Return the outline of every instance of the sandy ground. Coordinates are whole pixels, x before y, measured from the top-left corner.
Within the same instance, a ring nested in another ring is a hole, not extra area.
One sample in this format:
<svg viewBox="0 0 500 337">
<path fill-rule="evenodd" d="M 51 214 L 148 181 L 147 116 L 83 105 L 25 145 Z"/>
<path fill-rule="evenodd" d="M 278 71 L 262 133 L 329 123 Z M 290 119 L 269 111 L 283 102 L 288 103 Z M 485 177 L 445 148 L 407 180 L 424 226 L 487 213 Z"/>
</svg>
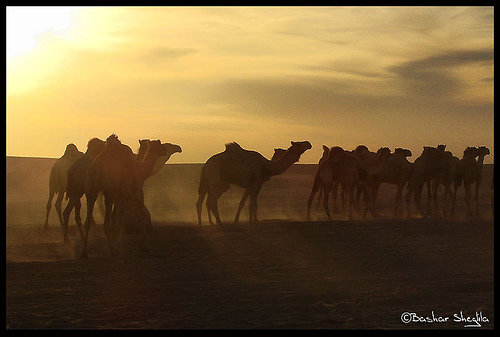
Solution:
<svg viewBox="0 0 500 337">
<path fill-rule="evenodd" d="M 154 224 L 151 236 L 151 253 L 138 251 L 139 236 L 135 234 L 125 235 L 120 239 L 120 255 L 112 258 L 101 224 L 93 228 L 89 240 L 89 259 L 79 259 L 80 241 L 74 222 L 70 223 L 70 244 L 63 244 L 55 210 L 51 214 L 51 228 L 43 230 L 48 177 L 52 160 L 19 159 L 7 161 L 6 274 L 6 329 L 374 329 L 478 329 L 492 329 L 494 325 L 494 237 L 494 223 L 490 206 L 492 166 L 486 168 L 480 201 L 482 213 L 481 218 L 465 219 L 462 188 L 455 218 L 445 218 L 438 214 L 429 218 L 392 218 L 393 188 L 382 189 L 378 208 L 385 218 L 347 221 L 345 215 L 336 215 L 333 222 L 327 222 L 321 209 L 315 210 L 313 221 L 305 221 L 305 210 L 315 168 L 311 165 L 296 165 L 282 176 L 273 178 L 263 187 L 259 201 L 260 226 L 256 229 L 249 228 L 245 221 L 238 225 L 209 226 L 203 212 L 205 224 L 200 231 L 195 224 L 195 204 L 200 165 L 169 165 L 147 183 L 145 194 Z M 221 213 L 226 221 L 234 216 L 242 190 L 232 189 L 221 200 Z M 247 213 L 242 213 L 241 220 L 247 220 Z"/>
</svg>

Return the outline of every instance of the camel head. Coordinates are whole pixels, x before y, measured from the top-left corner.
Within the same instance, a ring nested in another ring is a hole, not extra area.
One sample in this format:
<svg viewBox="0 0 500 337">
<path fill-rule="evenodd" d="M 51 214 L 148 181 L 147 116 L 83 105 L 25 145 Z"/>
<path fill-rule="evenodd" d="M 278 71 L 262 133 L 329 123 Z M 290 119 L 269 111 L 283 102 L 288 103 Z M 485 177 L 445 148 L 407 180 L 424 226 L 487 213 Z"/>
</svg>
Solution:
<svg viewBox="0 0 500 337">
<path fill-rule="evenodd" d="M 438 155 L 439 153 L 438 149 L 434 147 L 426 146 L 424 146 L 423 149 L 422 155 L 420 156 L 427 156 Z"/>
<path fill-rule="evenodd" d="M 483 157 L 490 154 L 490 150 L 485 146 L 480 146 L 478 149 L 479 156 L 483 156 Z"/>
<path fill-rule="evenodd" d="M 475 147 L 472 147 L 470 146 L 466 148 L 463 153 L 463 158 L 475 159 L 480 154 L 479 152 L 479 148 Z"/>
<path fill-rule="evenodd" d="M 165 151 L 165 154 L 160 156 L 159 157 L 155 163 L 150 175 L 154 175 L 158 173 L 163 168 L 165 163 L 169 160 L 170 156 L 175 153 L 181 153 L 182 151 L 181 147 L 179 145 L 168 143 L 165 143 L 161 144 Z"/>
<path fill-rule="evenodd" d="M 348 154 L 346 152 L 342 147 L 338 146 L 335 146 L 331 148 L 329 152 L 328 159 L 329 161 L 336 162 L 343 160 Z"/>
<path fill-rule="evenodd" d="M 165 155 L 171 155 L 174 153 L 182 153 L 182 149 L 179 145 L 168 143 L 164 143 L 162 144 L 165 149 L 167 154 Z"/>
<path fill-rule="evenodd" d="M 396 148 L 394 151 L 395 156 L 396 155 L 400 155 L 404 157 L 411 157 L 412 155 L 412 154 L 411 150 L 407 149 L 400 148 Z"/>
<path fill-rule="evenodd" d="M 274 153 L 271 159 L 271 161 L 275 161 L 280 159 L 284 154 L 288 150 L 281 148 L 274 148 Z"/>
<path fill-rule="evenodd" d="M 369 150 L 367 146 L 363 145 L 358 145 L 355 150 L 355 154 L 356 153 L 369 152 Z"/>
<path fill-rule="evenodd" d="M 167 155 L 167 151 L 165 147 L 162 145 L 160 139 L 156 140 L 149 141 L 149 145 L 147 153 L 147 155 L 151 155 L 153 154 L 158 157 L 164 156 Z"/>
<path fill-rule="evenodd" d="M 297 142 L 291 141 L 291 147 L 288 149 L 295 151 L 300 154 L 304 153 L 307 150 L 311 149 L 312 147 L 311 143 L 308 141 L 301 141 Z"/>
<path fill-rule="evenodd" d="M 377 152 L 377 157 L 380 158 L 388 158 L 390 156 L 391 152 L 391 150 L 387 147 L 381 147 Z"/>
<path fill-rule="evenodd" d="M 149 139 L 139 139 L 139 148 L 138 152 L 140 152 L 141 150 L 145 150 L 144 151 L 148 149 L 150 141 Z"/>
</svg>

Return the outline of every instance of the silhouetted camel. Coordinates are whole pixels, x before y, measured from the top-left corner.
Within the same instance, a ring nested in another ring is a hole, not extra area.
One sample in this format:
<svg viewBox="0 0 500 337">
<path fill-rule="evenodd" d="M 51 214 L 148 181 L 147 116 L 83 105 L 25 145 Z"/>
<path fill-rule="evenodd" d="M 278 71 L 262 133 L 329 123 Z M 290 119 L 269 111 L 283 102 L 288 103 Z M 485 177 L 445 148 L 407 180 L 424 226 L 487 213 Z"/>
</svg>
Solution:
<svg viewBox="0 0 500 337">
<path fill-rule="evenodd" d="M 408 149 L 396 148 L 392 154 L 386 160 L 381 170 L 373 176 L 372 197 L 373 206 L 375 210 L 375 206 L 379 188 L 382 183 L 394 184 L 397 185 L 397 191 L 395 199 L 394 216 L 401 216 L 402 191 L 406 184 L 411 179 L 412 165 L 406 158 L 412 156 L 412 152 Z"/>
<path fill-rule="evenodd" d="M 422 154 L 413 162 L 412 173 L 406 197 L 407 205 L 407 217 L 410 218 L 410 204 L 411 196 L 413 196 L 417 210 L 421 216 L 426 216 L 423 211 L 421 205 L 421 194 L 424 183 L 430 184 L 433 179 L 444 183 L 445 189 L 443 207 L 446 211 L 448 204 L 448 198 L 450 194 L 450 188 L 451 182 L 449 162 L 445 158 L 443 150 L 434 147 L 424 146 Z M 430 198 L 429 200 L 429 207 L 430 205 Z M 430 192 L 429 186 L 428 191 Z"/>
<path fill-rule="evenodd" d="M 49 195 L 46 207 L 46 217 L 44 225 L 44 229 L 49 227 L 48 220 L 53 198 L 56 193 L 58 194 L 55 204 L 55 206 L 61 226 L 63 225 L 63 220 L 61 210 L 62 201 L 67 188 L 67 178 L 66 173 L 70 166 L 83 155 L 74 144 L 70 143 L 66 147 L 64 154 L 54 164 L 51 169 L 49 181 Z"/>
<path fill-rule="evenodd" d="M 91 227 L 95 222 L 93 218 L 93 209 L 98 193 L 102 192 L 104 196 L 106 209 L 104 223 L 104 227 L 112 255 L 115 254 L 113 243 L 121 229 L 120 226 L 123 222 L 124 205 L 132 203 L 140 214 L 141 224 L 141 249 L 148 249 L 148 243 L 147 232 L 151 225 L 151 220 L 149 212 L 144 204 L 144 194 L 143 190 L 144 182 L 151 173 L 156 161 L 162 156 L 166 156 L 166 151 L 159 141 L 150 141 L 148 151 L 142 162 L 137 162 L 131 149 L 120 142 L 117 136 L 113 134 L 107 138 L 105 148 L 95 159 L 88 168 L 86 180 L 87 216 L 85 223 L 85 234 L 82 248 L 81 257 L 87 257 L 87 249 L 88 235 Z"/>
<path fill-rule="evenodd" d="M 320 164 L 319 171 L 319 177 L 312 189 L 318 191 L 322 185 L 324 191 L 323 207 L 329 219 L 332 220 L 328 205 L 329 199 L 329 195 L 332 189 L 334 181 L 339 181 L 343 189 L 347 195 L 349 219 L 353 219 L 353 211 L 359 212 L 354 196 L 354 191 L 357 186 L 364 194 L 368 210 L 375 216 L 369 194 L 367 189 L 372 180 L 372 176 L 378 172 L 382 167 L 385 161 L 390 154 L 389 148 L 380 148 L 377 152 L 375 162 L 368 164 L 362 161 L 347 151 L 338 146 L 331 148 L 327 159 Z M 308 202 L 308 217 L 310 212 L 310 205 Z"/>
<path fill-rule="evenodd" d="M 103 140 L 96 138 L 92 138 L 88 143 L 86 153 L 74 163 L 67 171 L 67 178 L 68 184 L 66 196 L 68 200 L 67 205 L 63 213 L 63 238 L 66 243 L 68 240 L 68 223 L 71 212 L 75 207 L 75 220 L 79 229 L 82 241 L 84 236 L 81 220 L 80 209 L 81 211 L 81 198 L 85 192 L 85 179 L 88 168 L 97 155 L 103 151 L 105 147 L 105 143 Z"/>
<path fill-rule="evenodd" d="M 440 184 L 444 186 L 446 191 L 447 188 L 449 192 L 448 199 L 444 198 L 444 200 L 448 202 L 448 204 L 451 199 L 451 210 L 446 207 L 448 205 L 443 205 L 443 214 L 446 215 L 450 214 L 452 217 L 454 214 L 454 209 L 456 200 L 456 196 L 458 188 L 462 184 L 463 176 L 463 166 L 460 159 L 452 154 L 451 151 L 445 151 L 446 145 L 438 145 L 438 149 L 447 163 L 446 168 L 448 173 L 441 180 L 435 179 L 432 182 L 432 198 L 434 202 L 434 208 L 437 208 L 437 197 L 438 187 Z M 451 183 L 453 183 L 453 193 L 451 190 Z M 430 209 L 430 204 L 428 208 Z"/>
<path fill-rule="evenodd" d="M 482 146 L 480 147 L 467 147 L 464 151 L 462 160 L 464 189 L 465 189 L 465 199 L 467 207 L 467 216 L 471 216 L 473 214 L 472 210 L 471 201 L 472 194 L 471 187 L 475 182 L 474 204 L 475 202 L 475 215 L 479 217 L 479 189 L 482 179 L 482 169 L 485 156 L 490 154 L 489 148 Z M 476 162 L 475 157 L 479 157 Z"/>
<path fill-rule="evenodd" d="M 319 192 L 318 201 L 318 206 L 320 202 L 322 197 L 323 192 L 323 188 L 321 184 L 320 183 L 319 168 L 322 162 L 324 162 L 328 157 L 329 151 L 330 153 L 330 148 L 325 145 L 323 145 L 323 153 L 321 158 L 319 159 L 318 164 L 318 168 L 315 174 L 315 176 L 313 182 L 313 187 L 310 194 L 309 198 L 308 199 L 308 219 L 309 217 L 309 211 L 311 207 L 314 198 L 317 192 Z M 335 202 L 336 189 L 334 189 L 334 212 L 336 211 L 335 208 L 336 207 Z M 319 190 L 314 188 L 315 185 L 320 185 Z"/>
<path fill-rule="evenodd" d="M 244 193 L 240 201 L 237 212 L 235 217 L 234 224 L 238 224 L 240 214 L 244 206 L 249 195 L 249 190 L 245 189 Z M 287 151 L 286 149 L 278 148 L 274 148 L 274 152 L 271 161 L 276 161 L 280 159 L 286 152 Z M 213 222 L 211 218 L 211 214 L 207 204 L 208 215 L 210 224 L 213 225 Z"/>
<path fill-rule="evenodd" d="M 201 216 L 202 205 L 205 195 L 208 195 L 207 205 L 209 209 L 215 216 L 217 224 L 222 225 L 219 214 L 217 204 L 217 200 L 223 193 L 229 189 L 231 183 L 246 189 L 250 198 L 249 213 L 249 221 L 250 225 L 256 225 L 257 221 L 257 197 L 263 183 L 268 180 L 272 176 L 280 174 L 287 170 L 293 163 L 297 162 L 302 154 L 313 146 L 307 141 L 301 142 L 291 142 L 291 146 L 287 150 L 285 154 L 279 159 L 275 161 L 270 161 L 257 152 L 242 149 L 238 144 L 234 143 L 226 144 L 226 150 L 209 158 L 202 168 L 198 192 L 199 196 L 196 206 L 198 215 L 199 226 L 202 227 Z"/>
</svg>

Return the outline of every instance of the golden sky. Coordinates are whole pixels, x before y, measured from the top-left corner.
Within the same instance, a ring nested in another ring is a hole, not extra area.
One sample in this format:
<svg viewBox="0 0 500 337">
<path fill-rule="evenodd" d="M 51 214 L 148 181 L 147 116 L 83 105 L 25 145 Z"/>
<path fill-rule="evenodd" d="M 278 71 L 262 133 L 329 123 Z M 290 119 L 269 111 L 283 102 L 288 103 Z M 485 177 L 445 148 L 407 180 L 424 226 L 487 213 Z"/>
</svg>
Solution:
<svg viewBox="0 0 500 337">
<path fill-rule="evenodd" d="M 149 138 L 179 144 L 184 153 L 173 155 L 169 162 L 204 162 L 213 154 L 223 151 L 225 143 L 235 141 L 245 148 L 255 150 L 270 158 L 275 147 L 288 148 L 290 141 L 309 140 L 314 146 L 301 157 L 301 163 L 316 163 L 322 155 L 322 144 L 352 149 L 363 143 L 375 152 L 381 146 L 410 148 L 413 153 L 412 161 L 422 153 L 422 147 L 443 144 L 461 159 L 464 147 L 486 145 L 492 153 L 484 162 L 493 163 L 493 41 L 493 7 L 41 7 L 7 7 L 7 125 L 6 130 L 7 156 L 61 157 L 68 142 L 85 151 L 88 140 L 93 137 L 104 139 L 113 132 L 135 151 L 139 147 L 138 139 Z"/>
</svg>

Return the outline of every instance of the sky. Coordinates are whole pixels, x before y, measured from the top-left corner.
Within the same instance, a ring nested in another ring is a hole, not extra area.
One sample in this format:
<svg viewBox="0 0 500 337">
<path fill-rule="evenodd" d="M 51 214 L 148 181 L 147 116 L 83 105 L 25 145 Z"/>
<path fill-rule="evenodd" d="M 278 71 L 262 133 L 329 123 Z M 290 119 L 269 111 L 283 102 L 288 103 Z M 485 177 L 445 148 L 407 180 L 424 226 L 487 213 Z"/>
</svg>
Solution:
<svg viewBox="0 0 500 337">
<path fill-rule="evenodd" d="M 180 145 L 184 152 L 172 156 L 169 163 L 203 163 L 213 154 L 223 151 L 225 143 L 236 141 L 244 148 L 257 151 L 270 159 L 274 148 L 288 148 L 291 141 L 309 140 L 314 147 L 301 157 L 300 163 L 316 163 L 322 155 L 322 144 L 351 150 L 362 144 L 374 151 L 383 146 L 408 148 L 413 152 L 412 161 L 420 155 L 423 147 L 443 144 L 460 159 L 466 146 L 487 146 L 491 152 L 484 163 L 492 163 L 494 156 L 493 65 L 494 7 L 28 7 L 6 7 L 6 152 L 7 156 L 61 157 L 68 143 L 73 143 L 84 153 L 89 138 L 98 137 L 105 140 L 113 132 L 136 152 L 139 139 L 150 138 Z"/>
</svg>

